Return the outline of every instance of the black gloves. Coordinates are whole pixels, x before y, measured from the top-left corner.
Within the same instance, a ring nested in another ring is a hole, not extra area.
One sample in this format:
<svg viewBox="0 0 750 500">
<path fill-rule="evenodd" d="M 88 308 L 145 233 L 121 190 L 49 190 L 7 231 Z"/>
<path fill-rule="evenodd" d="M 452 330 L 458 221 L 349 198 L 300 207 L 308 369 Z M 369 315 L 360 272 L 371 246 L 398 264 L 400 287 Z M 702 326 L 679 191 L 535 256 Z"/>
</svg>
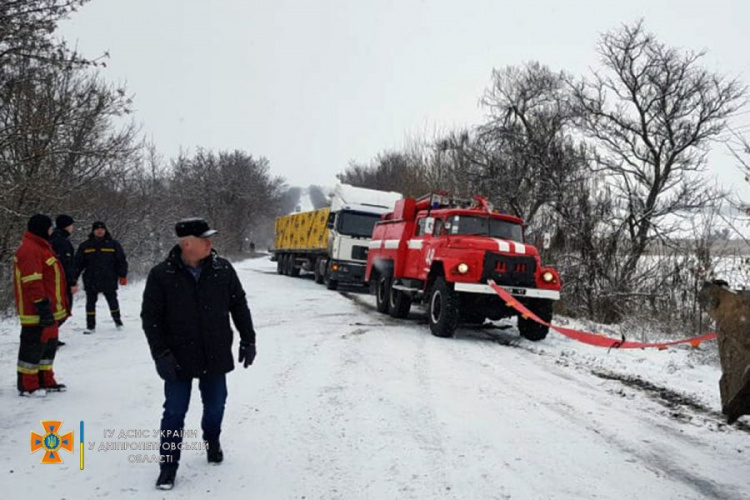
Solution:
<svg viewBox="0 0 750 500">
<path fill-rule="evenodd" d="M 177 381 L 177 371 L 181 369 L 175 357 L 170 351 L 166 351 L 166 353 L 156 359 L 155 360 L 157 372 L 162 379 L 166 381 Z"/>
<path fill-rule="evenodd" d="M 239 353 L 239 363 L 244 363 L 244 368 L 246 368 L 253 363 L 256 356 L 256 347 L 254 343 L 244 342 L 240 342 Z"/>
<path fill-rule="evenodd" d="M 40 317 L 39 326 L 43 327 L 43 328 L 51 326 L 55 324 L 55 320 L 51 310 L 50 300 L 46 297 L 36 302 L 35 301 L 36 310 Z"/>
</svg>

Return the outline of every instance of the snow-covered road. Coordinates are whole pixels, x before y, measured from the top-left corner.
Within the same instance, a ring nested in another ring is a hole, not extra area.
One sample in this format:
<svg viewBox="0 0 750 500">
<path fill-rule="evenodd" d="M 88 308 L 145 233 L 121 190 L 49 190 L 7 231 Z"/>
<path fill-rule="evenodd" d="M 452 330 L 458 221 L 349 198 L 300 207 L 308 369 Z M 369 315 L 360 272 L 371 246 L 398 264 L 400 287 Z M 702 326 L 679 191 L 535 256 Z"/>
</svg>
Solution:
<svg viewBox="0 0 750 500">
<path fill-rule="evenodd" d="M 608 353 L 555 336 L 536 344 L 518 339 L 516 329 L 462 329 L 456 339 L 433 338 L 417 310 L 407 322 L 376 314 L 369 295 L 330 292 L 308 280 L 276 276 L 275 264 L 261 258 L 236 264 L 248 294 L 258 334 L 258 357 L 251 369 L 237 369 L 229 375 L 229 397 L 222 438 L 226 459 L 222 466 L 208 466 L 201 450 L 185 450 L 174 492 L 155 491 L 156 464 L 133 463 L 158 451 L 103 450 L 118 443 L 134 447 L 154 442 L 149 430 L 158 428 L 162 401 L 160 385 L 138 319 L 143 282 L 120 291 L 126 329 L 117 332 L 106 317 L 103 300 L 99 309 L 100 332 L 82 336 L 84 309 L 79 297 L 73 320 L 61 329 L 68 345 L 59 351 L 55 370 L 71 390 L 39 400 L 18 397 L 14 388 L 18 327 L 14 319 L 0 323 L 0 427 L 0 482 L 7 498 L 198 497 L 275 499 L 506 498 L 533 499 L 568 498 L 750 498 L 750 434 L 745 418 L 737 428 L 723 425 L 718 414 L 718 369 L 698 363 L 688 349 Z M 62 431 L 78 430 L 80 420 L 85 422 L 85 470 L 79 471 L 78 454 L 63 454 L 64 465 L 40 465 L 41 452 L 29 453 L 29 432 L 41 432 L 40 420 L 64 420 Z M 196 386 L 186 426 L 200 435 L 200 400 Z M 647 391 L 617 379 L 649 381 L 656 386 Z M 135 430 L 146 430 L 146 436 L 133 436 Z M 121 430 L 132 432 L 118 441 Z"/>
</svg>

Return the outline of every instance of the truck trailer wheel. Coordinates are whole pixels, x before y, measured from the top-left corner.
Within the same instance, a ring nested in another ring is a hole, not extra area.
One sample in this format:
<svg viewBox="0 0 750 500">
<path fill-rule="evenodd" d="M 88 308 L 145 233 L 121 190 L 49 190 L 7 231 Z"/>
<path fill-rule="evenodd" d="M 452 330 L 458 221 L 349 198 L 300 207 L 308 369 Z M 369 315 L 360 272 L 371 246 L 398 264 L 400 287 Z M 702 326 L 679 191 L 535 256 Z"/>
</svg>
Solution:
<svg viewBox="0 0 750 500">
<path fill-rule="evenodd" d="M 518 327 L 520 335 L 526 339 L 532 341 L 540 341 L 546 338 L 549 328 L 530 319 L 525 319 L 519 315 L 518 318 Z M 534 313 L 541 319 L 549 323 L 552 318 L 552 301 L 539 299 L 531 301 L 527 304 L 527 308 Z"/>
<path fill-rule="evenodd" d="M 283 273 L 283 254 L 277 254 L 277 268 L 276 270 L 277 274 L 282 275 Z"/>
<path fill-rule="evenodd" d="M 457 327 L 459 318 L 458 297 L 455 291 L 451 290 L 443 277 L 439 276 L 435 281 L 430 291 L 428 305 L 428 318 L 431 331 L 434 336 L 447 338 L 453 336 Z"/>
<path fill-rule="evenodd" d="M 404 291 L 394 289 L 391 285 L 388 303 L 388 311 L 391 316 L 395 318 L 407 318 L 412 302 L 412 297 Z"/>
<path fill-rule="evenodd" d="M 382 273 L 377 279 L 376 288 L 376 309 L 383 314 L 389 314 L 389 299 L 391 292 L 391 277 Z"/>
<path fill-rule="evenodd" d="M 319 257 L 316 261 L 314 267 L 314 279 L 317 284 L 323 284 L 325 275 L 325 263 L 326 263 L 325 259 Z"/>
<path fill-rule="evenodd" d="M 290 257 L 289 270 L 290 268 L 290 276 L 294 277 L 298 277 L 300 275 L 301 269 L 300 267 L 296 265 L 296 259 L 293 253 Z"/>
</svg>

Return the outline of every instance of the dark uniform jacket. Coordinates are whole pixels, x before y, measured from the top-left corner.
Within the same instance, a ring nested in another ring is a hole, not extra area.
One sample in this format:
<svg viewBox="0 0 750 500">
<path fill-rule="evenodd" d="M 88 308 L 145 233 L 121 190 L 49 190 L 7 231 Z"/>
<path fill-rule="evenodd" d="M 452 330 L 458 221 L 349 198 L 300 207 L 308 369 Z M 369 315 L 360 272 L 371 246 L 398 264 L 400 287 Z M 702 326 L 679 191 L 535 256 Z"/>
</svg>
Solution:
<svg viewBox="0 0 750 500">
<path fill-rule="evenodd" d="M 75 250 L 69 239 L 70 235 L 64 228 L 56 228 L 50 237 L 50 242 L 61 263 L 65 274 L 67 285 L 69 287 L 75 286 L 78 278 L 77 270 L 75 262 Z"/>
<path fill-rule="evenodd" d="M 88 239 L 80 244 L 76 253 L 75 260 L 77 272 L 82 275 L 85 289 L 87 293 L 97 293 L 117 290 L 119 278 L 127 277 L 128 266 L 125 254 L 119 242 L 113 239 L 107 230 L 103 238 L 97 238 L 91 233 Z"/>
<path fill-rule="evenodd" d="M 181 378 L 224 374 L 234 369 L 232 350 L 233 334 L 230 324 L 230 316 L 243 342 L 255 343 L 255 335 L 252 320 L 245 293 L 235 270 L 229 262 L 214 252 L 200 263 L 202 268 L 198 281 L 181 260 L 181 247 L 175 246 L 165 261 L 151 269 L 144 292 L 141 316 L 143 326 L 154 360 L 171 351 L 181 368 Z"/>
</svg>

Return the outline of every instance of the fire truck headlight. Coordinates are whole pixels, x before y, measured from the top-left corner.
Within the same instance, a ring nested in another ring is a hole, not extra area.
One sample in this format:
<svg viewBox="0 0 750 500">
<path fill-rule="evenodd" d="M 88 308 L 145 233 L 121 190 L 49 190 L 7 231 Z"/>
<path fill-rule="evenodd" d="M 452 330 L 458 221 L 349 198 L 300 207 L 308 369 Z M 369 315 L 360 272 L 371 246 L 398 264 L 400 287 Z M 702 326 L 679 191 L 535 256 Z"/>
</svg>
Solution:
<svg viewBox="0 0 750 500">
<path fill-rule="evenodd" d="M 459 263 L 457 267 L 457 271 L 461 274 L 466 274 L 469 270 L 469 265 L 465 263 Z"/>
<path fill-rule="evenodd" d="M 554 275 L 552 272 L 548 271 L 542 274 L 542 278 L 544 282 L 549 283 L 553 282 L 554 280 Z"/>
</svg>

